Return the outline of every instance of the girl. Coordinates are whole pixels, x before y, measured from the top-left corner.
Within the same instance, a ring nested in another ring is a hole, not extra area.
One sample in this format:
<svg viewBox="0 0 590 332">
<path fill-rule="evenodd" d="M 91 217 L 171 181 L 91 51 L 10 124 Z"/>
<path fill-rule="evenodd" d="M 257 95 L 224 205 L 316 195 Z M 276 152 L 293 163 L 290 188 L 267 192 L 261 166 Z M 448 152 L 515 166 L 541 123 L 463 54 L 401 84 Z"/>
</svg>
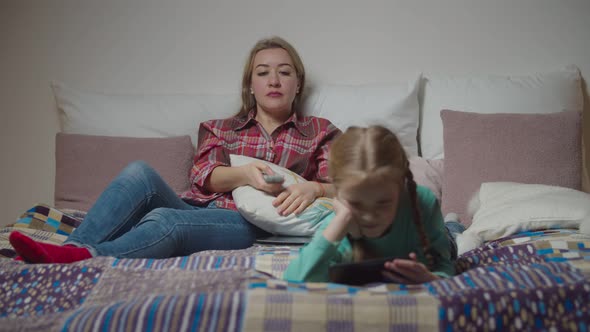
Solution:
<svg viewBox="0 0 590 332">
<path fill-rule="evenodd" d="M 368 128 L 351 127 L 335 141 L 330 152 L 329 173 L 336 192 L 334 203 L 335 213 L 322 224 L 309 244 L 301 249 L 299 257 L 292 261 L 285 272 L 284 279 L 295 281 L 305 281 L 328 282 L 328 269 L 333 264 L 388 256 L 405 257 L 384 263 L 382 275 L 386 281 L 409 284 L 422 283 L 453 275 L 452 250 L 448 232 L 445 227 L 437 199 L 426 187 L 416 186 L 405 151 L 396 136 L 389 130 L 380 126 L 372 126 Z"/>
<path fill-rule="evenodd" d="M 62 247 L 35 241 L 19 232 L 10 233 L 10 242 L 21 257 L 32 263 L 68 263 L 96 256 L 109 256 L 129 258 L 163 258 L 188 255 L 201 250 L 222 249 L 240 249 L 250 247 L 258 236 L 270 235 L 246 221 L 237 211 L 231 193 L 234 188 L 246 185 L 277 195 L 273 204 L 282 215 L 301 212 L 319 195 L 330 196 L 331 184 L 318 184 L 328 180 L 327 167 L 328 151 L 333 139 L 341 133 L 329 120 L 301 115 L 298 107 L 305 84 L 305 71 L 300 57 L 290 44 L 280 37 L 260 40 L 251 50 L 243 71 L 242 86 L 242 107 L 238 114 L 231 118 L 206 121 L 200 125 L 198 147 L 190 177 L 191 189 L 178 197 L 154 170 L 143 162 L 135 162 L 126 167 L 100 196 L 82 223 L 67 239 Z M 282 183 L 265 183 L 263 173 L 273 174 L 272 170 L 260 161 L 238 167 L 232 167 L 228 158 L 229 154 L 240 154 L 272 162 L 296 172 L 310 181 L 283 188 Z"/>
</svg>

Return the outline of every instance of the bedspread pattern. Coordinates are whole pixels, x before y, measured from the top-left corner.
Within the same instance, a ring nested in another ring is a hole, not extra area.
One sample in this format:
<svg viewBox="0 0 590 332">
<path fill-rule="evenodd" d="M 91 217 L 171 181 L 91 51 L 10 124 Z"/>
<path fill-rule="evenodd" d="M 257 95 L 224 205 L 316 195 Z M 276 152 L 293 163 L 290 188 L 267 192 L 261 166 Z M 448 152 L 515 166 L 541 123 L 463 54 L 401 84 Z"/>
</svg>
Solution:
<svg viewBox="0 0 590 332">
<path fill-rule="evenodd" d="M 0 287 L 6 296 L 1 300 L 0 321 L 0 330 L 12 331 L 16 329 L 34 330 L 38 328 L 38 320 L 45 320 L 43 328 L 50 330 L 82 330 L 98 328 L 108 330 L 127 330 L 131 327 L 141 330 L 241 330 L 247 285 L 254 272 L 252 264 L 256 248 L 246 250 L 217 252 L 213 251 L 204 252 L 187 257 L 161 260 L 147 259 L 118 259 L 101 257 L 70 264 L 45 264 L 33 265 L 7 260 L 0 261 Z"/>
<path fill-rule="evenodd" d="M 278 279 L 292 258 L 297 256 L 297 249 L 286 247 L 255 247 L 233 251 L 206 251 L 189 256 L 164 259 L 120 259 L 100 257 L 71 264 L 32 265 L 5 259 L 0 261 L 0 330 L 77 330 L 96 329 L 117 330 L 216 330 L 220 331 L 371 330 L 492 330 L 587 330 L 589 323 L 590 283 L 589 285 L 590 240 L 571 230 L 545 230 L 525 233 L 494 241 L 462 256 L 457 263 L 460 274 L 455 277 L 421 285 L 378 284 L 367 287 L 355 287 L 326 283 L 292 283 Z M 58 243 L 63 237 L 45 226 L 25 227 L 17 225 L 0 230 L 0 245 L 9 257 L 9 247 L 5 242 L 8 232 L 17 228 L 35 238 Z M 56 219 L 60 218 L 55 209 L 47 209 Z M 33 219 L 44 220 L 42 213 Z"/>
<path fill-rule="evenodd" d="M 317 294 L 328 299 L 335 296 L 350 298 L 354 303 L 358 298 L 399 296 L 429 296 L 436 299 L 440 330 L 476 331 L 484 329 L 497 330 L 548 330 L 553 329 L 586 331 L 590 323 L 590 285 L 588 281 L 587 264 L 590 260 L 590 239 L 573 230 L 543 230 L 532 232 L 525 232 L 491 242 L 485 246 L 465 254 L 457 262 L 457 268 L 461 273 L 454 277 L 416 286 L 389 284 L 358 288 L 312 283 L 291 283 L 273 279 L 255 286 L 267 290 L 267 306 L 256 310 L 266 312 L 271 310 L 273 303 L 271 291 L 285 290 L 296 294 L 305 293 Z M 256 262 L 256 268 L 271 276 L 280 278 L 289 261 L 297 256 L 297 250 L 278 248 L 274 254 L 271 250 L 260 250 Z M 310 312 L 322 312 L 323 301 L 318 307 L 301 301 L 290 301 L 289 308 L 281 310 L 291 312 L 289 321 L 293 330 L 306 327 L 305 320 L 307 316 L 296 315 L 300 306 L 307 306 Z M 405 325 L 411 330 L 428 330 L 428 322 L 417 310 L 412 313 L 413 321 Z M 393 321 L 381 318 L 379 328 L 388 330 L 403 329 Z M 355 326 L 357 314 L 353 311 L 347 315 L 350 326 Z M 254 309 L 249 306 L 246 321 L 256 319 Z M 428 305 L 422 303 L 420 308 L 426 310 Z M 265 326 L 264 322 L 256 322 L 256 326 Z M 257 296 L 265 294 L 258 290 Z M 270 321 L 275 318 L 265 318 Z"/>
</svg>

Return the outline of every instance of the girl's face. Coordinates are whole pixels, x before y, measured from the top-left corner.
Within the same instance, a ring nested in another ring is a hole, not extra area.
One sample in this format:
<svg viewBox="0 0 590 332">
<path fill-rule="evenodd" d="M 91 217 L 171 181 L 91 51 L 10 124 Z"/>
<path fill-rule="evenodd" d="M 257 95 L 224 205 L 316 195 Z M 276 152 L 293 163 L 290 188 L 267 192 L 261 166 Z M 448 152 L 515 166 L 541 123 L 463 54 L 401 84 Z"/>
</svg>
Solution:
<svg viewBox="0 0 590 332">
<path fill-rule="evenodd" d="M 393 222 L 396 215 L 401 187 L 399 184 L 384 184 L 382 179 L 368 179 L 353 185 L 342 185 L 338 192 L 338 197 L 347 203 L 351 211 L 353 218 L 352 222 L 356 224 L 361 235 L 368 238 L 376 238 L 385 234 Z"/>
<path fill-rule="evenodd" d="M 298 91 L 299 83 L 294 65 L 287 51 L 281 48 L 273 48 L 259 51 L 254 57 L 253 66 L 253 70 L 251 78 L 251 88 L 257 103 L 257 109 L 265 111 L 269 113 L 290 113 L 293 101 Z"/>
</svg>

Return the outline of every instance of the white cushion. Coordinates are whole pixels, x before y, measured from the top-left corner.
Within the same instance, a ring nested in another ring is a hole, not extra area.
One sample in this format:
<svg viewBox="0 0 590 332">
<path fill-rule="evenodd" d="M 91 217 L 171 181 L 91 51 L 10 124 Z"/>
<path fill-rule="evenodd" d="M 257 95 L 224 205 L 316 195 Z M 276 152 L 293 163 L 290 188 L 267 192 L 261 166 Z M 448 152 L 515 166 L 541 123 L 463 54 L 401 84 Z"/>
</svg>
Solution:
<svg viewBox="0 0 590 332">
<path fill-rule="evenodd" d="M 472 223 L 466 231 L 457 237 L 458 246 L 460 254 L 479 246 L 485 241 L 489 241 L 514 234 L 521 231 L 555 227 L 564 228 L 578 228 L 582 224 L 590 224 L 590 194 L 568 188 L 545 185 L 508 182 L 489 182 L 482 184 L 470 203 L 470 210 L 474 212 Z"/>
<path fill-rule="evenodd" d="M 318 87 L 305 99 L 304 108 L 307 114 L 327 118 L 336 126 L 343 131 L 352 126 L 366 126 L 376 124 L 382 125 L 393 131 L 398 137 L 409 155 L 417 155 L 418 151 L 417 136 L 419 116 L 418 90 L 420 77 L 404 83 L 392 84 L 348 86 L 342 85 L 327 85 Z"/>
<path fill-rule="evenodd" d="M 52 82 L 52 87 L 60 116 L 63 132 L 67 133 L 106 136 L 137 137 L 169 137 L 185 135 L 190 135 L 193 143 L 197 142 L 198 124 L 209 119 L 228 117 L 238 112 L 240 105 L 240 101 L 238 95 L 158 95 L 106 94 L 82 91 L 67 86 L 61 83 Z"/>
<path fill-rule="evenodd" d="M 155 95 L 107 94 L 82 91 L 54 82 L 52 86 L 60 116 L 63 132 L 67 133 L 108 136 L 147 137 L 161 137 L 190 135 L 195 144 L 199 123 L 212 119 L 225 118 L 237 113 L 240 106 L 239 94 L 223 95 Z M 418 78 L 407 83 L 351 86 L 337 85 L 326 85 L 315 88 L 305 100 L 303 105 L 305 114 L 327 118 L 342 130 L 352 125 L 381 124 L 396 132 L 410 155 L 417 155 L 417 137 L 419 109 L 417 93 Z"/>
<path fill-rule="evenodd" d="M 303 236 L 312 235 L 320 225 L 323 218 L 333 211 L 332 199 L 322 197 L 315 200 L 308 208 L 298 215 L 293 214 L 286 216 L 279 215 L 272 203 L 275 197 L 250 186 L 242 186 L 233 190 L 232 194 L 239 212 L 246 220 L 270 233 L 281 235 Z M 304 178 L 285 168 L 266 161 L 245 156 L 230 154 L 231 166 L 241 166 L 256 161 L 262 162 L 268 165 L 277 174 L 282 175 L 285 179 L 283 185 L 286 187 L 292 184 L 306 182 Z"/>
<path fill-rule="evenodd" d="M 455 77 L 427 75 L 423 78 L 423 93 L 421 109 L 420 139 L 421 155 L 428 159 L 438 159 L 444 157 L 443 144 L 443 129 L 440 111 L 445 109 L 468 112 L 483 113 L 550 113 L 568 110 L 582 111 L 583 103 L 583 98 L 581 86 L 581 76 L 579 70 L 573 66 L 568 66 L 562 70 L 519 76 L 490 76 L 468 77 Z"/>
</svg>

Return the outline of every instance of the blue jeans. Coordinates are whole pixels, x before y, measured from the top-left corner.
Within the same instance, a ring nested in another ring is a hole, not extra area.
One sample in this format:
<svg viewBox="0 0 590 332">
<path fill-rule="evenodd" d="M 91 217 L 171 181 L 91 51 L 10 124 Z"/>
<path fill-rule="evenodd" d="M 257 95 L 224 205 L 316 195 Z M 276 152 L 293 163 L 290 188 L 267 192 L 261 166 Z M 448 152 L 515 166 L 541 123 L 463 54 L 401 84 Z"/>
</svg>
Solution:
<svg viewBox="0 0 590 332">
<path fill-rule="evenodd" d="M 221 250 L 242 249 L 251 246 L 257 237 L 270 234 L 247 222 L 237 211 L 216 208 L 213 203 L 206 207 L 193 206 L 180 199 L 176 194 L 153 169 L 144 162 L 136 161 L 127 166 L 109 185 L 99 197 L 81 224 L 64 243 L 87 248 L 93 256 L 112 256 L 122 258 L 164 258 L 189 255 L 202 250 Z"/>
<path fill-rule="evenodd" d="M 463 233 L 466 229 L 464 225 L 455 220 L 449 220 L 445 222 L 445 228 L 450 242 L 451 248 L 451 259 L 456 260 L 458 255 L 458 251 L 456 239 L 458 234 Z"/>
</svg>

